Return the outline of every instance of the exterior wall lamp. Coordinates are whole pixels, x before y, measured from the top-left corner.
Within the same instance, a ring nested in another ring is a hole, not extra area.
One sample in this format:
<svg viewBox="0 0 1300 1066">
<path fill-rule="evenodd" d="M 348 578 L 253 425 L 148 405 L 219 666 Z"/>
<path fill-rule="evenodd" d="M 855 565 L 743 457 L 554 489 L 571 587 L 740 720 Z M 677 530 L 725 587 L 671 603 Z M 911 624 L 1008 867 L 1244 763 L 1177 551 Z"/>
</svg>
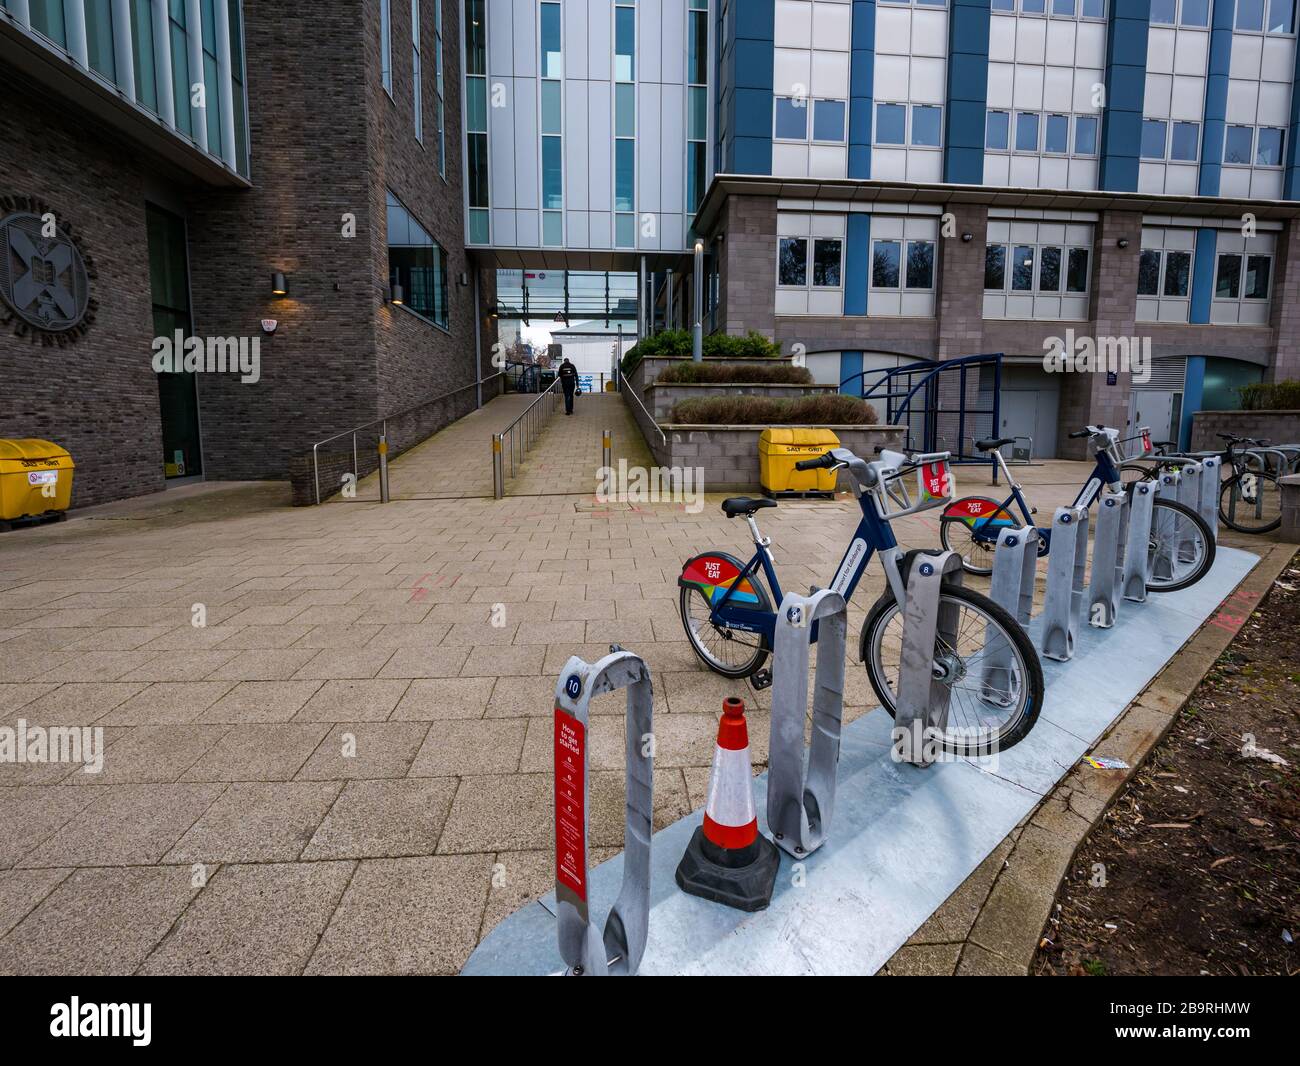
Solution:
<svg viewBox="0 0 1300 1066">
<path fill-rule="evenodd" d="M 1119 238 L 1117 241 L 1117 246 L 1121 249 L 1126 249 L 1129 245 L 1128 239 L 1124 238 Z"/>
<path fill-rule="evenodd" d="M 404 304 L 404 291 L 402 285 L 395 281 L 391 283 L 389 291 L 389 301 L 394 305 L 400 306 Z"/>
<path fill-rule="evenodd" d="M 973 234 L 969 232 L 964 232 L 961 236 L 961 238 L 964 243 L 970 243 L 973 239 Z"/>
<path fill-rule="evenodd" d="M 288 295 L 288 289 L 286 277 L 282 272 L 277 271 L 272 274 L 272 295 L 282 297 Z"/>
</svg>

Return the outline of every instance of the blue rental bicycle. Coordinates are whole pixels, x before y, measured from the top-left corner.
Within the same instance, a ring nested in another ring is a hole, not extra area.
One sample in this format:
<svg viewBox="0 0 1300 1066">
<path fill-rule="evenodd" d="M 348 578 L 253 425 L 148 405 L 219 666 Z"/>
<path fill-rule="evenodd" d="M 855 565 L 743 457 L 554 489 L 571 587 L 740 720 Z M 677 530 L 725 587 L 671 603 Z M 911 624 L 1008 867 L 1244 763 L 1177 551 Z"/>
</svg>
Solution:
<svg viewBox="0 0 1300 1066">
<path fill-rule="evenodd" d="M 1000 502 L 985 496 L 967 496 L 948 504 L 941 517 L 940 538 L 943 546 L 960 556 L 964 570 L 973 574 L 991 574 L 997 540 L 1003 528 L 1034 524 L 1035 509 L 1030 506 L 999 449 L 1013 442 L 1011 438 L 986 439 L 976 443 L 977 450 L 993 456 L 1010 485 L 1011 493 Z M 1198 582 L 1209 570 L 1215 558 L 1215 539 L 1208 525 L 1194 510 L 1172 499 L 1156 496 L 1148 548 L 1151 561 L 1148 589 L 1153 592 L 1174 592 Z M 1125 460 L 1119 455 L 1119 431 L 1099 424 L 1070 434 L 1071 439 L 1090 438 L 1090 446 L 1095 453 L 1095 466 L 1072 504 L 1087 509 L 1099 496 L 1103 485 L 1115 492 L 1124 491 L 1119 465 Z M 1051 528 L 1038 526 L 1040 558 L 1050 552 Z M 1019 521 L 1009 510 L 1014 502 L 1024 519 Z M 1150 449 L 1149 433 L 1141 433 L 1145 449 Z"/>
<path fill-rule="evenodd" d="M 911 454 L 878 449 L 881 459 L 870 463 L 841 447 L 795 464 L 797 469 L 846 470 L 862 516 L 829 587 L 850 600 L 872 555 L 879 552 L 887 588 L 870 610 L 862 627 L 859 650 L 871 685 L 887 712 L 895 714 L 907 579 L 916 556 L 934 551 L 900 549 L 889 522 L 949 502 L 954 494 L 947 453 Z M 932 670 L 935 680 L 950 687 L 948 725 L 941 744 L 954 754 L 974 754 L 1011 747 L 1029 732 L 1043 704 L 1043 675 L 1037 654 L 1026 634 L 1009 613 L 986 596 L 956 583 L 945 582 L 940 589 L 940 611 L 951 612 L 953 641 L 936 638 Z M 772 499 L 739 497 L 723 500 L 721 507 L 727 518 L 744 517 L 756 550 L 747 563 L 722 550 L 695 555 L 684 564 L 679 580 L 681 620 L 694 651 L 709 669 L 729 678 L 751 678 L 758 689 L 771 684 L 770 673 L 763 668 L 772 648 L 776 624 L 774 607 L 784 599 L 767 538 L 760 533 L 755 512 L 778 505 Z M 990 687 L 980 663 L 993 654 L 1011 659 L 1004 687 Z M 915 471 L 916 493 L 906 484 Z"/>
</svg>

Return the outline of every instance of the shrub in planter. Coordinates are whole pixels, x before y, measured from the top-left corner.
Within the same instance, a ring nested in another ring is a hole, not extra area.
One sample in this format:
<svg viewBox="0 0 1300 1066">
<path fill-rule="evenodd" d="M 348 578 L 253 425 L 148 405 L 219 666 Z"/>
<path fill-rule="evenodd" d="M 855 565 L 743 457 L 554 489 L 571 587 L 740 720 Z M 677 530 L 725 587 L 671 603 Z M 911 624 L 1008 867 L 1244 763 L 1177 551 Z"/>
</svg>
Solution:
<svg viewBox="0 0 1300 1066">
<path fill-rule="evenodd" d="M 693 353 L 693 341 L 691 332 L 683 330 L 666 330 L 643 339 L 625 353 L 620 365 L 624 374 L 632 373 L 644 357 L 659 357 L 690 359 Z M 711 334 L 703 338 L 702 353 L 704 357 L 753 358 L 779 358 L 780 346 L 755 331 L 750 331 L 745 337 L 738 337 L 722 334 Z"/>
<path fill-rule="evenodd" d="M 773 363 L 716 363 L 685 361 L 670 365 L 660 372 L 655 382 L 659 384 L 778 384 L 809 385 L 815 383 L 811 373 L 807 368 L 783 362 Z"/>
<path fill-rule="evenodd" d="M 1242 409 L 1256 411 L 1281 410 L 1300 410 L 1300 380 L 1288 379 L 1270 383 L 1257 383 L 1244 386 L 1239 389 L 1240 403 Z"/>
<path fill-rule="evenodd" d="M 683 400 L 674 405 L 671 414 L 671 422 L 679 424 L 722 425 L 787 425 L 791 424 L 838 425 L 876 424 L 876 411 L 871 405 L 858 398 L 839 394 L 828 394 L 785 400 L 754 396 L 724 396 Z"/>
</svg>

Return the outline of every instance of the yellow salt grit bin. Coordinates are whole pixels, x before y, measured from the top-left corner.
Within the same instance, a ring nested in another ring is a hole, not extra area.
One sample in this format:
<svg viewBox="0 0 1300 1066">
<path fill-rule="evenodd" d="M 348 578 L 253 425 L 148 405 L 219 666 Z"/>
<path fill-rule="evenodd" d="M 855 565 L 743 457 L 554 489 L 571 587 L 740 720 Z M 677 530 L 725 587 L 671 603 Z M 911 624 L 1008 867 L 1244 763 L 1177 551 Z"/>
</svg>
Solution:
<svg viewBox="0 0 1300 1066">
<path fill-rule="evenodd" d="M 761 432 L 759 444 L 760 480 L 764 493 L 770 496 L 805 493 L 834 494 L 837 480 L 836 472 L 824 469 L 801 471 L 795 470 L 795 464 L 799 461 L 817 457 L 840 445 L 839 438 L 832 431 L 822 428 L 794 427 L 771 427 Z"/>
<path fill-rule="evenodd" d="M 0 439 L 0 522 L 67 510 L 70 505 L 75 464 L 67 450 L 49 441 L 37 439 Z"/>
</svg>

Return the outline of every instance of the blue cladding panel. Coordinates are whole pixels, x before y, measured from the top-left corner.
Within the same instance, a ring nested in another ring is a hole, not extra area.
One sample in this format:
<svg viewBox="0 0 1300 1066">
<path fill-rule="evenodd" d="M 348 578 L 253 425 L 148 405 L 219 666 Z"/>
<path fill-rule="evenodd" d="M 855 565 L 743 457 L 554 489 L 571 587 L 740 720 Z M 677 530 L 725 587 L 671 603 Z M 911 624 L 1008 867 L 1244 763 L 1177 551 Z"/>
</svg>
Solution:
<svg viewBox="0 0 1300 1066">
<path fill-rule="evenodd" d="M 849 130 L 848 135 L 848 177 L 866 179 L 871 177 L 872 115 L 874 99 L 874 58 L 876 7 L 875 0 L 854 0 L 852 14 Z"/>
<path fill-rule="evenodd" d="M 1121 191 L 1136 191 L 1138 181 L 1142 119 L 1145 86 L 1150 0 L 1112 0 L 1110 17 L 1107 27 L 1106 107 L 1103 113 L 1099 186 L 1103 189 Z"/>
<path fill-rule="evenodd" d="M 1300 200 L 1300 157 L 1297 153 L 1297 138 L 1300 134 L 1300 94 L 1295 87 L 1300 84 L 1300 46 L 1296 50 L 1291 101 L 1290 120 L 1287 139 L 1283 198 L 1289 200 Z"/>
<path fill-rule="evenodd" d="M 841 383 L 854 376 L 861 373 L 863 362 L 863 353 L 859 351 L 845 351 L 841 353 L 840 376 Z M 848 394 L 861 396 L 862 378 L 857 378 L 849 384 L 842 386 L 841 391 Z"/>
<path fill-rule="evenodd" d="M 1205 368 L 1206 360 L 1204 356 L 1191 356 L 1187 358 L 1179 431 L 1179 448 L 1185 450 L 1190 448 L 1191 435 L 1193 423 L 1193 414 L 1200 410 L 1203 401 Z"/>
<path fill-rule="evenodd" d="M 983 180 L 984 148 L 984 129 L 988 74 L 988 50 L 990 27 L 990 0 L 952 0 L 949 28 L 949 47 L 946 125 L 944 144 L 944 181 L 979 185 Z"/>
<path fill-rule="evenodd" d="M 1198 191 L 1199 195 L 1218 196 L 1220 191 L 1222 151 L 1226 127 L 1225 122 L 1235 5 L 1227 0 L 1220 0 L 1213 9 L 1204 111 L 1204 128 L 1201 161 L 1198 178 Z"/>
<path fill-rule="evenodd" d="M 1198 229 L 1196 236 L 1189 315 L 1189 322 L 1194 324 L 1210 322 L 1210 314 L 1215 278 L 1215 269 L 1217 238 L 1217 230 L 1210 228 Z"/>
<path fill-rule="evenodd" d="M 868 278 L 870 255 L 870 216 L 862 213 L 850 213 L 848 217 L 844 280 L 845 284 L 844 315 L 863 315 L 867 314 Z"/>
<path fill-rule="evenodd" d="M 721 23 L 719 92 L 721 109 L 727 115 L 726 132 L 719 146 L 720 170 L 725 172 L 771 174 L 775 0 L 731 0 Z"/>
</svg>

